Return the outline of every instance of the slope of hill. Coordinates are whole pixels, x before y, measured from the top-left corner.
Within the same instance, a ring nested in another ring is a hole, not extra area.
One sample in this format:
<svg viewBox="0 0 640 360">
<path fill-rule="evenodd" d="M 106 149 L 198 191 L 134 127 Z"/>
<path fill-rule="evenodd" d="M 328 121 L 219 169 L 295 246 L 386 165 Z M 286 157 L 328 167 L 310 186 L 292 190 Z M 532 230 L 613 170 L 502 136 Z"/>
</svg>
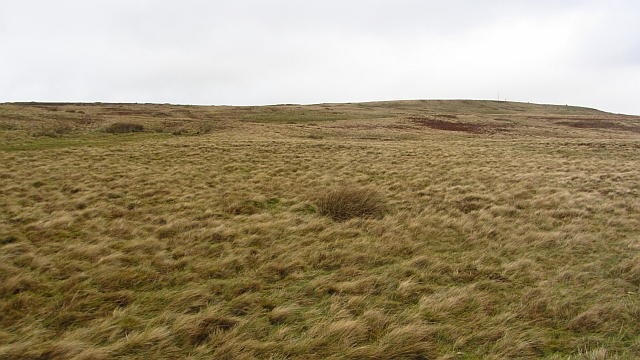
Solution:
<svg viewBox="0 0 640 360">
<path fill-rule="evenodd" d="M 326 358 L 463 359 L 500 358 L 595 359 L 640 358 L 640 118 L 584 108 L 489 101 L 413 101 L 249 107 L 119 104 L 13 103 L 0 106 L 0 359 L 217 358 L 316 359 Z"/>
</svg>

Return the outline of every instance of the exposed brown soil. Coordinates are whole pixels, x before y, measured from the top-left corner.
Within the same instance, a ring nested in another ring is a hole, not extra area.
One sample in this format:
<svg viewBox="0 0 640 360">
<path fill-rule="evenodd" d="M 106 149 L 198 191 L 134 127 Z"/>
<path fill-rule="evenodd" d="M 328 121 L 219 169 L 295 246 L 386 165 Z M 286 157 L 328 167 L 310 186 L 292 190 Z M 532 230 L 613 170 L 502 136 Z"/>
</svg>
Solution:
<svg viewBox="0 0 640 360">
<path fill-rule="evenodd" d="M 628 126 L 613 122 L 600 119 L 581 119 L 578 121 L 564 121 L 556 122 L 555 124 L 585 129 L 604 129 L 626 131 L 636 132 L 640 132 L 640 126 Z"/>
<path fill-rule="evenodd" d="M 409 120 L 432 129 L 452 131 L 463 132 L 478 134 L 489 134 L 505 131 L 513 125 L 478 123 L 471 123 L 453 122 L 442 120 L 419 117 L 410 117 Z"/>
<path fill-rule="evenodd" d="M 596 129 L 613 130 L 635 132 L 640 132 L 640 123 L 631 117 L 625 115 L 613 116 L 610 115 L 606 117 L 580 116 L 527 116 L 528 119 L 537 119 L 549 121 L 556 125 L 560 125 L 565 126 L 582 129 Z"/>
</svg>

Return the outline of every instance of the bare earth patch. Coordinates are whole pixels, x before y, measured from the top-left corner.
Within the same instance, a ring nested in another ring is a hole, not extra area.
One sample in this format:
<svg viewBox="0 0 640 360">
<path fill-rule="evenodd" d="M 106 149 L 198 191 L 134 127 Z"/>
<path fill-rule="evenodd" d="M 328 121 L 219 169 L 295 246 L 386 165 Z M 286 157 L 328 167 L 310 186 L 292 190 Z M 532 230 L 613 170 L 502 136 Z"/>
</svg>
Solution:
<svg viewBox="0 0 640 360">
<path fill-rule="evenodd" d="M 457 122 L 428 118 L 412 117 L 408 119 L 413 122 L 432 129 L 441 130 L 463 132 L 478 134 L 489 134 L 507 131 L 511 126 L 509 125 L 481 123 L 475 123 Z M 444 117 L 441 114 L 440 117 Z"/>
<path fill-rule="evenodd" d="M 589 129 L 605 129 L 625 131 L 640 133 L 640 126 L 631 126 L 625 125 L 618 123 L 600 119 L 581 119 L 577 121 L 561 121 L 555 122 L 555 124 L 568 126 L 576 128 Z"/>
</svg>

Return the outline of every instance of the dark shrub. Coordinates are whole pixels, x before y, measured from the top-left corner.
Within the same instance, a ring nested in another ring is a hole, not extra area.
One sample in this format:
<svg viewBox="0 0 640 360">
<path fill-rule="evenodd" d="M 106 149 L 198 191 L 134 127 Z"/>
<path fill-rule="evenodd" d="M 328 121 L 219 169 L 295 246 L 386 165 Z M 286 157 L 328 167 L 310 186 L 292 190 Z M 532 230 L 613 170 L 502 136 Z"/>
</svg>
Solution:
<svg viewBox="0 0 640 360">
<path fill-rule="evenodd" d="M 123 133 L 140 132 L 144 130 L 144 129 L 143 125 L 139 124 L 131 123 L 127 123 L 117 122 L 119 123 L 114 123 L 110 125 L 106 128 L 106 132 L 111 133 Z"/>
</svg>

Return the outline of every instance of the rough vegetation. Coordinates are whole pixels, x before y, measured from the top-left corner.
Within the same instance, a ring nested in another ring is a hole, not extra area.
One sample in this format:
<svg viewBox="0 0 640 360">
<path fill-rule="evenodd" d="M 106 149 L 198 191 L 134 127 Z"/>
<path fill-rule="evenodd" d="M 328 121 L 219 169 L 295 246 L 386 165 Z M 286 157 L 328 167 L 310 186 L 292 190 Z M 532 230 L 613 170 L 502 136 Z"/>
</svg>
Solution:
<svg viewBox="0 0 640 360">
<path fill-rule="evenodd" d="M 640 357 L 640 148 L 639 119 L 582 108 L 485 101 L 414 101 L 358 104 L 288 105 L 261 107 L 203 107 L 125 104 L 0 104 L 0 359 L 216 358 L 221 359 L 481 359 L 485 358 L 632 359 Z M 103 130 L 116 123 L 141 124 L 144 130 L 115 136 Z"/>
<path fill-rule="evenodd" d="M 381 217 L 385 211 L 385 205 L 384 200 L 380 193 L 374 189 L 368 188 L 361 188 L 353 186 L 341 186 L 329 190 L 320 196 L 317 202 L 319 213 L 328 216 L 337 221 L 342 221 L 357 217 L 369 218 L 372 217 Z"/>
<path fill-rule="evenodd" d="M 107 133 L 116 133 L 114 134 L 124 133 L 139 132 L 144 130 L 144 126 L 140 124 L 120 122 L 116 122 L 109 125 L 105 129 Z"/>
</svg>

